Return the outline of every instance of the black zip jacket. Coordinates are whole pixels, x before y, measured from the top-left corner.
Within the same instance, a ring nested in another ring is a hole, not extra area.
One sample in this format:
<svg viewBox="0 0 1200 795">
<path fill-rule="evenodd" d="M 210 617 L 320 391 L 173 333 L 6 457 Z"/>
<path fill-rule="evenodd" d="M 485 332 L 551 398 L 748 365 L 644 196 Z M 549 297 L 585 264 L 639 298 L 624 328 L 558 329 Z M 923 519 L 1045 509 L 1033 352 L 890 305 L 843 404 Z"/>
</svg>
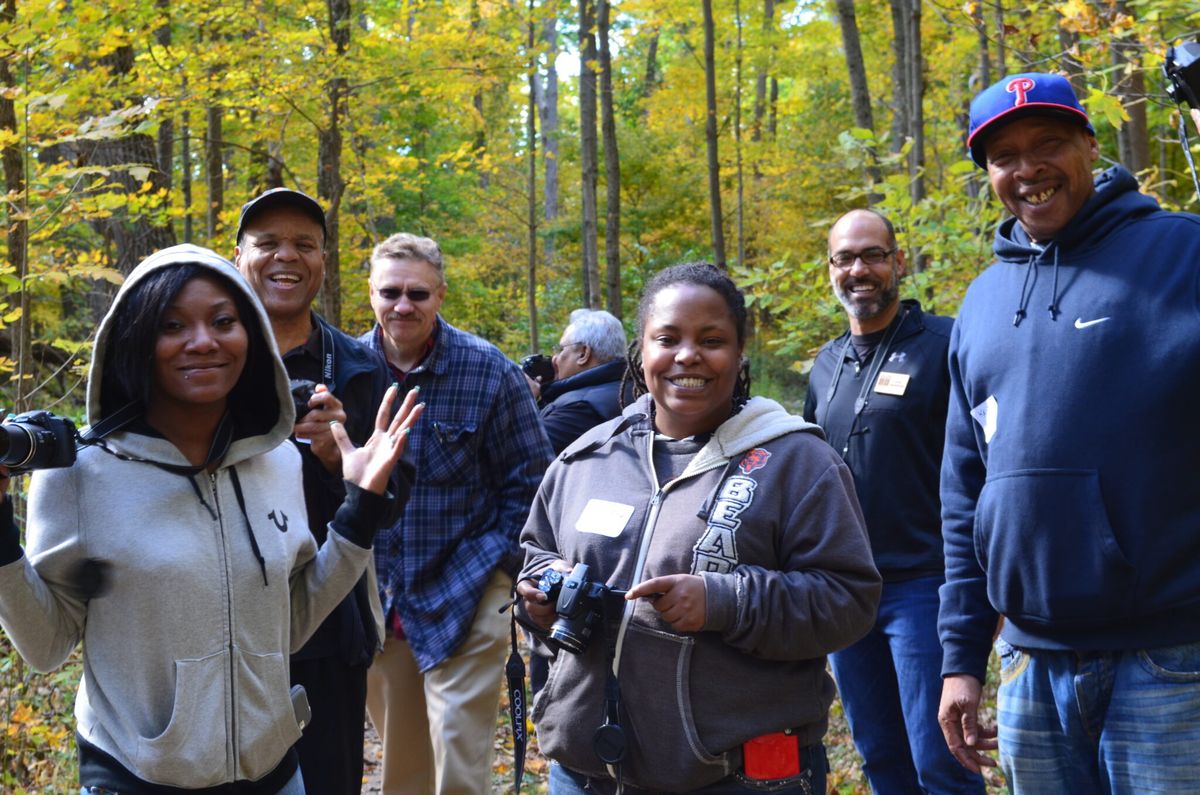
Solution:
<svg viewBox="0 0 1200 795">
<path fill-rule="evenodd" d="M 943 450 L 949 387 L 947 352 L 953 319 L 925 314 L 916 300 L 904 300 L 885 338 L 892 336 L 886 352 L 880 347 L 861 362 L 852 344 L 847 346 L 849 331 L 822 347 L 812 367 L 803 417 L 822 426 L 833 449 L 841 453 L 853 475 L 876 565 L 886 583 L 944 573 L 939 494 L 939 475 Z M 877 372 L 908 376 L 902 395 L 876 392 Z M 856 419 L 855 403 L 862 395 L 867 403 Z M 832 397 L 829 392 L 839 366 L 842 373 Z M 873 367 L 882 351 L 886 361 Z"/>
</svg>

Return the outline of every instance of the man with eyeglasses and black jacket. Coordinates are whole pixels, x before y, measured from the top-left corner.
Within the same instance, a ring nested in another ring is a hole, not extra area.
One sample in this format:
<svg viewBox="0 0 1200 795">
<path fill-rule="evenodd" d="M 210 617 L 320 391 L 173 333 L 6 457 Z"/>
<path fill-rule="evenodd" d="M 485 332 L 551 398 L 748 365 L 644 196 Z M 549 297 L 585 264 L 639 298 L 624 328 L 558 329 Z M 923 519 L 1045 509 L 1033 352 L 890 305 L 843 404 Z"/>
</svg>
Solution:
<svg viewBox="0 0 1200 795">
<path fill-rule="evenodd" d="M 938 590 L 944 579 L 938 488 L 949 390 L 947 351 L 953 320 L 924 313 L 917 301 L 899 299 L 899 284 L 905 273 L 905 258 L 888 218 L 871 210 L 852 210 L 836 221 L 829 234 L 829 272 L 833 290 L 846 312 L 850 329 L 820 349 L 811 372 L 804 417 L 819 424 L 852 471 L 876 564 L 884 581 L 878 616 L 869 635 L 829 658 L 856 746 L 864 760 L 864 771 L 874 792 L 983 793 L 983 778 L 961 767 L 949 753 L 936 720 L 941 687 L 942 652 L 937 637 Z"/>
</svg>

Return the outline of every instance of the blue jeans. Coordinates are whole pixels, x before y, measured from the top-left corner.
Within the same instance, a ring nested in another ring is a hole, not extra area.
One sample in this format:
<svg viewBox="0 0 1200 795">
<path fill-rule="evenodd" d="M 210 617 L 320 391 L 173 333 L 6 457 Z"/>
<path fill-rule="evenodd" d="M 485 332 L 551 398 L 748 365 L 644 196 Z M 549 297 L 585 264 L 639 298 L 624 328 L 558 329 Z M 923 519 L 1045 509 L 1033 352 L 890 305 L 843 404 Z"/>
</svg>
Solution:
<svg viewBox="0 0 1200 795">
<path fill-rule="evenodd" d="M 299 768 L 296 772 L 276 795 L 306 795 L 302 777 Z M 118 795 L 120 794 L 100 787 L 82 787 L 80 791 L 80 795 Z"/>
<path fill-rule="evenodd" d="M 1017 649 L 1000 638 L 994 646 L 1001 662 L 1001 682 L 998 695 L 998 722 L 1000 761 L 1012 792 L 1018 795 L 1071 792 L 1108 793 L 1195 793 L 1200 785 L 1200 642 L 1165 648 L 1134 651 L 1089 653 Z"/>
<path fill-rule="evenodd" d="M 942 650 L 937 636 L 938 590 L 944 578 L 934 576 L 884 584 L 875 625 L 867 636 L 846 649 L 829 657 L 856 748 L 864 760 L 863 770 L 874 792 L 883 795 L 915 793 L 985 793 L 983 778 L 964 769 L 949 752 L 937 720 L 942 683 Z"/>
<path fill-rule="evenodd" d="M 695 795 L 745 795 L 767 792 L 783 795 L 823 795 L 826 791 L 827 763 L 823 744 L 818 743 L 807 748 L 801 758 L 802 772 L 800 778 L 775 788 L 758 786 L 733 774 L 713 784 L 691 791 Z M 563 767 L 556 762 L 552 762 L 550 769 L 548 795 L 608 795 L 615 792 L 615 783 L 610 781 L 596 781 Z M 645 795 L 647 791 L 626 787 L 624 791 L 630 795 Z"/>
</svg>

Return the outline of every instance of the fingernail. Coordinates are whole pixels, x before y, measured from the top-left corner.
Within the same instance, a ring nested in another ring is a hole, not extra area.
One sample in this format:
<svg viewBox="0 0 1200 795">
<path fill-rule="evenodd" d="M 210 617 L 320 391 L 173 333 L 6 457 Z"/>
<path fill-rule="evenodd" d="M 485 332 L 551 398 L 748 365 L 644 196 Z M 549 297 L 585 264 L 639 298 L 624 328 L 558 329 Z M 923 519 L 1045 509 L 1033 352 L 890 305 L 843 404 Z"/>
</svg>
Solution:
<svg viewBox="0 0 1200 795">
<path fill-rule="evenodd" d="M 425 402 L 422 402 L 416 405 L 419 408 L 424 408 L 426 404 Z"/>
<path fill-rule="evenodd" d="M 332 426 L 335 426 L 339 424 L 337 420 L 332 420 L 328 423 Z"/>
<path fill-rule="evenodd" d="M 399 389 L 399 385 L 398 382 L 394 381 L 391 384 L 391 388 Z"/>
<path fill-rule="evenodd" d="M 413 386 L 413 390 L 415 393 L 419 393 L 421 389 L 420 385 Z"/>
<path fill-rule="evenodd" d="M 411 430 L 411 428 L 404 428 L 403 430 L 403 434 L 406 438 L 408 436 Z"/>
</svg>

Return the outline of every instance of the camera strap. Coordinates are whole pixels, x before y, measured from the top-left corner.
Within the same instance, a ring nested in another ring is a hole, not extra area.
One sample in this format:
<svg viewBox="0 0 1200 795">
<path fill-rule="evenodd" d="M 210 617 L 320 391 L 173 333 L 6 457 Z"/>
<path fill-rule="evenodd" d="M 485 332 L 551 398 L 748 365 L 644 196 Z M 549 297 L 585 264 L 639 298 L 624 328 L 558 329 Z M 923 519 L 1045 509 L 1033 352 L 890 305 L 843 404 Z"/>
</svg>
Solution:
<svg viewBox="0 0 1200 795">
<path fill-rule="evenodd" d="M 332 334 L 329 328 L 321 323 L 320 328 L 322 333 L 321 340 L 321 361 L 323 382 L 330 392 L 334 392 L 336 388 L 334 377 L 334 370 L 335 358 Z"/>
<path fill-rule="evenodd" d="M 515 794 L 520 795 L 524 770 L 527 739 L 525 706 L 526 702 L 525 677 L 526 670 L 524 661 L 519 652 L 517 645 L 515 610 L 513 608 L 510 619 L 511 652 L 505 667 L 506 680 L 509 699 L 509 709 L 513 740 Z"/>
<path fill-rule="evenodd" d="M 1179 136 L 1184 155 L 1189 167 L 1198 198 L 1200 200 L 1200 179 L 1197 175 L 1197 171 L 1194 162 L 1186 129 L 1187 123 L 1183 113 L 1179 113 Z"/>
<path fill-rule="evenodd" d="M 623 795 L 623 785 L 621 763 L 626 755 L 627 745 L 625 733 L 619 723 L 620 701 L 619 681 L 615 668 L 617 649 L 616 637 L 611 631 L 609 602 L 606 597 L 601 603 L 603 608 L 601 628 L 605 636 L 607 652 L 605 691 L 605 721 L 593 734 L 593 750 L 596 755 L 606 766 L 610 774 L 616 781 L 616 795 Z"/>
</svg>

